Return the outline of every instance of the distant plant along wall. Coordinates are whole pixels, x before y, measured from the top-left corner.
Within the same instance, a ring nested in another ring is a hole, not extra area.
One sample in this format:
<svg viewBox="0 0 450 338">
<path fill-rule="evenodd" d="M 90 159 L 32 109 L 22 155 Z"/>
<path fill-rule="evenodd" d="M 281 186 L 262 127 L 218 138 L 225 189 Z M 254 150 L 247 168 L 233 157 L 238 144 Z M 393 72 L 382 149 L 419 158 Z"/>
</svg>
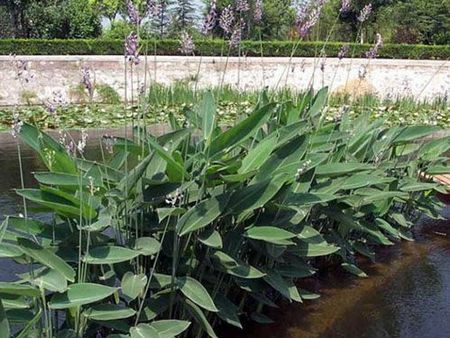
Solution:
<svg viewBox="0 0 450 338">
<path fill-rule="evenodd" d="M 13 54 L 22 55 L 122 55 L 124 51 L 123 40 L 89 39 L 66 40 L 24 39 L 2 39 L 0 43 L 0 54 L 5 55 Z M 290 56 L 294 49 L 293 56 L 304 57 L 311 57 L 318 56 L 321 51 L 329 57 L 337 57 L 344 43 L 329 42 L 325 43 L 321 41 L 315 42 L 300 42 L 297 49 L 293 47 L 298 43 L 294 41 L 243 41 L 241 45 L 241 55 L 252 56 L 263 56 L 283 57 Z M 379 52 L 379 58 L 400 59 L 440 59 L 445 60 L 450 58 L 450 46 L 446 45 L 433 46 L 427 45 L 386 44 Z M 175 39 L 166 39 L 162 40 L 145 40 L 141 42 L 141 52 L 151 55 L 181 55 L 179 41 Z M 228 44 L 225 40 L 216 40 L 199 40 L 195 41 L 197 55 L 210 56 L 228 55 Z M 371 45 L 367 44 L 348 44 L 350 48 L 349 57 L 363 57 Z M 238 50 L 231 50 L 231 55 L 237 55 Z"/>
</svg>

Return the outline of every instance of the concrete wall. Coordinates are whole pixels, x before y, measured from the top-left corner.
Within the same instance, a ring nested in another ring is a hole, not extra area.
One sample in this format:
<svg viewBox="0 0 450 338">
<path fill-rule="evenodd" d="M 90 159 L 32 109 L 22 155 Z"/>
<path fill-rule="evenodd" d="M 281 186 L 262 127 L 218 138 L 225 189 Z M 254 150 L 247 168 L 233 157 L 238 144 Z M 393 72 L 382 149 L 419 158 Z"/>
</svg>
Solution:
<svg viewBox="0 0 450 338">
<path fill-rule="evenodd" d="M 146 78 L 147 83 L 156 82 L 168 85 L 178 81 L 184 81 L 193 84 L 197 78 L 199 87 L 217 86 L 223 79 L 225 83 L 241 89 L 257 89 L 265 87 L 278 88 L 286 86 L 298 90 L 306 89 L 311 85 L 317 89 L 325 85 L 330 86 L 333 92 L 345 92 L 356 95 L 370 92 L 383 97 L 402 97 L 409 96 L 418 99 L 429 99 L 446 96 L 450 93 L 450 61 L 399 60 L 335 59 L 293 58 L 290 62 L 288 58 L 231 58 L 226 63 L 226 58 L 216 57 L 150 56 L 138 66 L 133 69 L 133 90 L 134 96 Z M 80 68 L 85 67 L 91 69 L 96 83 L 109 85 L 117 91 L 121 97 L 125 97 L 124 64 L 122 56 L 17 56 L 16 60 L 24 61 L 28 69 L 20 75 L 12 57 L 0 56 L 0 105 L 11 105 L 24 103 L 28 100 L 32 103 L 41 103 L 51 97 L 54 91 L 60 91 L 66 100 L 76 102 L 83 99 L 78 88 L 81 78 Z M 128 99 L 131 98 L 131 82 L 128 82 Z M 132 72 L 127 72 L 130 80 Z"/>
</svg>

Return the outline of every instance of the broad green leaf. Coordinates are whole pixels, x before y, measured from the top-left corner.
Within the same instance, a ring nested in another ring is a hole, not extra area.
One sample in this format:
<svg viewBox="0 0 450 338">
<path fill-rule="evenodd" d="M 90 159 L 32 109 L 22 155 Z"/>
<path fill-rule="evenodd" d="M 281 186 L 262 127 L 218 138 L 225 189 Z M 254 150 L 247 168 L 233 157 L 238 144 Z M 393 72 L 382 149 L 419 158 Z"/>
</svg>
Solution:
<svg viewBox="0 0 450 338">
<path fill-rule="evenodd" d="M 316 175 L 321 176 L 336 176 L 354 173 L 361 171 L 374 169 L 374 167 L 370 165 L 362 163 L 356 162 L 350 162 L 346 163 L 331 163 L 319 165 L 316 169 Z"/>
<path fill-rule="evenodd" d="M 38 262 L 55 270 L 62 274 L 69 282 L 74 282 L 75 278 L 75 270 L 61 258 L 49 250 L 44 248 L 38 244 L 28 239 L 24 238 L 18 238 L 18 244 L 23 253 L 28 256 L 32 258 Z"/>
<path fill-rule="evenodd" d="M 350 263 L 345 263 L 345 262 L 341 264 L 342 267 L 349 272 L 359 277 L 366 278 L 364 277 L 368 277 L 366 273 L 355 265 Z"/>
<path fill-rule="evenodd" d="M 241 329 L 243 328 L 238 316 L 239 308 L 234 304 L 226 297 L 222 294 L 218 293 L 215 298 L 214 301 L 219 311 L 217 314 L 222 320 L 229 324 Z"/>
<path fill-rule="evenodd" d="M 182 320 L 160 320 L 151 322 L 151 326 L 157 330 L 160 338 L 172 338 L 177 336 L 185 331 L 190 326 L 190 322 Z"/>
<path fill-rule="evenodd" d="M 62 293 L 62 292 L 66 291 L 68 285 L 65 277 L 61 273 L 56 270 L 52 269 L 47 269 L 42 272 L 37 274 L 34 279 L 30 281 L 32 284 L 49 291 Z"/>
<path fill-rule="evenodd" d="M 194 303 L 188 299 L 186 299 L 184 303 L 185 306 L 188 311 L 191 315 L 205 332 L 212 338 L 217 338 L 217 336 L 214 331 L 214 330 L 201 309 Z"/>
<path fill-rule="evenodd" d="M 127 272 L 123 277 L 121 282 L 121 286 L 123 294 L 133 300 L 137 298 L 143 291 L 146 285 L 147 281 L 147 276 L 144 274 L 135 275 L 131 272 Z"/>
<path fill-rule="evenodd" d="M 149 324 L 141 323 L 136 326 L 131 328 L 130 331 L 130 338 L 161 338 L 161 337 L 156 329 L 150 325 Z"/>
<path fill-rule="evenodd" d="M 199 241 L 208 246 L 213 248 L 220 249 L 223 247 L 222 239 L 219 232 L 215 230 L 211 229 L 208 229 L 198 236 Z"/>
<path fill-rule="evenodd" d="M 409 142 L 430 135 L 442 129 L 440 127 L 432 126 L 407 126 L 409 127 L 404 127 L 403 129 L 395 139 L 395 143 Z"/>
<path fill-rule="evenodd" d="M 212 222 L 218 217 L 219 217 L 225 208 L 226 208 L 229 197 L 229 195 L 225 194 L 224 195 L 214 196 L 199 203 L 192 208 L 187 211 L 179 220 L 177 226 L 177 232 L 179 236 L 183 236 L 192 232 L 203 228 Z"/>
<path fill-rule="evenodd" d="M 213 95 L 212 95 L 211 91 L 207 91 L 204 95 L 199 105 L 198 110 L 201 117 L 202 124 L 203 138 L 205 141 L 206 146 L 210 146 L 209 145 L 211 141 L 212 134 L 215 128 L 216 122 L 216 107 Z"/>
<path fill-rule="evenodd" d="M 153 255 L 160 251 L 161 245 L 155 238 L 151 237 L 140 237 L 134 242 L 134 246 L 133 249 L 138 252 L 142 255 L 147 256 Z"/>
<path fill-rule="evenodd" d="M 95 247 L 89 250 L 89 253 L 84 257 L 84 261 L 89 264 L 113 264 L 128 261 L 138 256 L 140 252 L 123 247 L 115 246 L 101 246 L 99 247 Z"/>
<path fill-rule="evenodd" d="M 316 244 L 305 242 L 301 241 L 303 242 L 298 243 L 297 247 L 293 249 L 294 252 L 301 257 L 313 257 L 324 256 L 329 255 L 338 251 L 340 248 L 336 246 L 328 244 Z"/>
<path fill-rule="evenodd" d="M 106 298 L 110 296 L 115 292 L 116 292 L 116 288 L 106 286 L 98 284 L 90 283 L 78 283 L 70 285 L 65 293 L 60 293 L 54 294 L 49 303 L 49 308 L 54 310 L 61 309 L 65 309 L 79 306 L 96 302 Z"/>
<path fill-rule="evenodd" d="M 10 328 L 8 320 L 6 316 L 4 308 L 2 302 L 1 298 L 0 300 L 0 336 L 5 338 L 10 337 Z"/>
<path fill-rule="evenodd" d="M 249 238 L 277 244 L 281 240 L 289 239 L 295 237 L 296 235 L 286 230 L 280 228 L 269 226 L 257 226 L 249 228 L 245 231 L 244 236 Z"/>
<path fill-rule="evenodd" d="M 0 245 L 0 258 L 9 258 L 18 257 L 22 255 L 23 253 L 17 245 L 16 247 L 16 245 L 4 242 L 1 242 Z"/>
<path fill-rule="evenodd" d="M 218 310 L 215 305 L 211 297 L 205 287 L 198 281 L 191 277 L 181 277 L 177 279 L 177 284 L 179 287 L 181 292 L 188 298 L 198 305 L 207 310 L 213 312 L 217 312 Z"/>
<path fill-rule="evenodd" d="M 274 323 L 274 321 L 266 315 L 256 312 L 252 312 L 250 316 L 250 318 L 254 321 L 259 324 L 270 324 Z"/>
<path fill-rule="evenodd" d="M 326 103 L 328 98 L 328 87 L 323 87 L 323 88 L 319 90 L 313 100 L 313 102 L 307 113 L 309 116 L 313 118 L 319 115 L 322 111 L 325 106 Z"/>
<path fill-rule="evenodd" d="M 18 295 L 21 296 L 39 297 L 40 295 L 40 291 L 36 288 L 29 285 L 12 283 L 13 282 L 0 282 L 0 294 Z"/>
<path fill-rule="evenodd" d="M 270 103 L 257 110 L 244 120 L 239 123 L 225 132 L 220 134 L 212 140 L 210 147 L 205 151 L 209 152 L 210 156 L 213 156 L 220 152 L 229 148 L 235 147 L 256 133 L 256 132 L 268 119 L 275 105 Z"/>
<path fill-rule="evenodd" d="M 268 137 L 262 141 L 255 147 L 249 151 L 247 155 L 243 158 L 241 167 L 239 168 L 238 173 L 242 174 L 254 171 L 254 170 L 258 170 L 275 148 L 278 142 L 278 134 L 274 134 Z"/>
<path fill-rule="evenodd" d="M 102 321 L 116 320 L 121 319 L 128 318 L 135 315 L 136 311 L 130 308 L 129 308 L 114 304 L 100 304 L 90 307 L 84 311 L 83 310 L 83 315 L 87 318 L 91 320 Z"/>
<path fill-rule="evenodd" d="M 53 172 L 38 172 L 34 174 L 37 181 L 40 183 L 48 185 L 52 185 L 70 187 L 80 187 L 85 188 L 92 185 L 94 187 L 102 187 L 103 185 L 102 180 L 98 179 L 94 177 L 89 178 L 88 176 L 83 176 L 63 173 Z"/>
</svg>

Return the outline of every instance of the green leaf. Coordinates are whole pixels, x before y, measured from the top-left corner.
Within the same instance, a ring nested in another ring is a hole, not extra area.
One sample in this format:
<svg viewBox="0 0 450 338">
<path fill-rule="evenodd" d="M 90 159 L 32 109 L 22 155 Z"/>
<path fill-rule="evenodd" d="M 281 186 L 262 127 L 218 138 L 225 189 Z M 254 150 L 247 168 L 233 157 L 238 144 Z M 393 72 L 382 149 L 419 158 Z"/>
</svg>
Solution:
<svg viewBox="0 0 450 338">
<path fill-rule="evenodd" d="M 221 236 L 220 235 L 218 231 L 211 229 L 205 231 L 201 234 L 198 236 L 199 241 L 208 246 L 214 248 L 221 249 L 223 245 Z"/>
<path fill-rule="evenodd" d="M 324 256 L 329 255 L 338 251 L 340 248 L 336 246 L 328 244 L 315 244 L 301 241 L 293 251 L 299 256 L 302 257 L 313 257 Z"/>
<path fill-rule="evenodd" d="M 18 238 L 18 244 L 23 253 L 32 258 L 38 262 L 55 270 L 62 274 L 69 282 L 74 282 L 75 278 L 75 270 L 69 265 L 61 258 L 49 250 L 42 247 L 36 243 L 28 239 L 24 238 Z"/>
<path fill-rule="evenodd" d="M 155 238 L 151 237 L 141 237 L 137 239 L 136 240 L 134 244 L 134 250 L 139 252 L 141 255 L 148 256 L 153 255 L 160 251 L 161 247 L 161 245 Z"/>
<path fill-rule="evenodd" d="M 271 103 L 262 107 L 254 112 L 247 118 L 225 132 L 220 134 L 212 140 L 210 147 L 205 152 L 209 152 L 210 156 L 213 156 L 220 152 L 229 148 L 235 147 L 256 133 L 256 132 L 268 119 L 275 105 Z"/>
<path fill-rule="evenodd" d="M 353 173 L 360 171 L 369 170 L 374 169 L 374 167 L 370 165 L 362 163 L 356 162 L 350 162 L 346 163 L 330 163 L 319 165 L 316 169 L 315 173 L 319 176 L 336 176 L 348 174 Z"/>
<path fill-rule="evenodd" d="M 296 235 L 286 230 L 280 228 L 269 226 L 257 226 L 249 228 L 245 231 L 244 236 L 253 239 L 260 240 L 271 243 L 277 244 L 281 240 L 289 239 L 295 237 Z"/>
<path fill-rule="evenodd" d="M 133 250 L 123 247 L 113 246 L 101 246 L 90 249 L 88 254 L 84 257 L 84 261 L 89 264 L 113 264 L 131 260 L 141 254 L 137 251 Z"/>
<path fill-rule="evenodd" d="M 238 312 L 239 311 L 238 307 L 234 304 L 226 297 L 219 293 L 215 297 L 214 301 L 220 311 L 216 314 L 225 322 L 241 329 L 243 328 L 241 323 L 239 319 Z"/>
<path fill-rule="evenodd" d="M 135 315 L 136 311 L 130 308 L 129 308 L 114 304 L 99 304 L 88 308 L 82 313 L 85 317 L 91 320 L 102 321 L 116 320 L 121 319 L 128 318 Z"/>
<path fill-rule="evenodd" d="M 3 258 L 9 258 L 18 257 L 22 255 L 23 253 L 17 245 L 11 244 L 3 242 L 1 242 L 0 245 L 0 257 Z"/>
<path fill-rule="evenodd" d="M 137 298 L 143 291 L 146 285 L 147 281 L 147 276 L 144 274 L 135 275 L 131 272 L 127 272 L 123 277 L 121 283 L 122 290 L 123 294 L 133 300 Z"/>
<path fill-rule="evenodd" d="M 10 328 L 8 320 L 6 316 L 2 301 L 2 299 L 0 299 L 0 336 L 5 338 L 10 337 Z"/>
<path fill-rule="evenodd" d="M 355 265 L 350 263 L 344 263 L 341 263 L 341 265 L 344 269 L 353 274 L 359 277 L 364 278 L 368 277 L 366 273 Z"/>
<path fill-rule="evenodd" d="M 267 316 L 261 313 L 253 312 L 252 312 L 250 316 L 250 318 L 254 321 L 259 324 L 271 324 L 275 322 Z"/>
<path fill-rule="evenodd" d="M 191 300 L 203 308 L 209 311 L 214 312 L 219 312 L 215 305 L 211 297 L 208 292 L 203 285 L 192 277 L 181 277 L 177 279 L 177 284 L 184 295 Z"/>
<path fill-rule="evenodd" d="M 432 126 L 407 126 L 409 127 L 404 127 L 402 131 L 397 136 L 394 141 L 395 144 L 406 142 L 410 142 L 417 139 L 430 135 L 442 129 L 440 127 Z"/>
<path fill-rule="evenodd" d="M 208 321 L 206 317 L 200 308 L 194 303 L 188 299 L 186 299 L 184 303 L 186 308 L 191 315 L 205 332 L 212 338 L 217 338 L 217 336 L 214 331 L 212 327 Z"/>
<path fill-rule="evenodd" d="M 56 270 L 52 269 L 46 269 L 35 276 L 35 278 L 30 281 L 32 284 L 44 289 L 54 292 L 62 293 L 62 292 L 66 291 L 67 287 L 67 281 L 65 277 L 61 273 Z"/>
<path fill-rule="evenodd" d="M 130 338 L 161 338 L 161 337 L 156 329 L 150 325 L 148 324 L 142 323 L 130 329 Z"/>
<path fill-rule="evenodd" d="M 198 111 L 201 117 L 202 124 L 203 138 L 205 141 L 206 146 L 209 146 L 213 132 L 215 128 L 216 122 L 216 107 L 213 95 L 212 95 L 211 91 L 206 91 L 198 107 Z"/>
<path fill-rule="evenodd" d="M 92 176 L 92 181 L 86 176 L 82 176 L 78 175 L 62 173 L 52 172 L 38 172 L 33 174 L 37 181 L 42 184 L 51 185 L 70 187 L 79 187 L 80 185 L 84 188 L 91 185 L 95 187 L 103 187 L 103 181 Z"/>
<path fill-rule="evenodd" d="M 110 296 L 115 292 L 116 292 L 116 288 L 106 286 L 98 284 L 90 283 L 77 283 L 69 286 L 67 291 L 62 294 L 60 293 L 54 294 L 49 303 L 49 308 L 57 310 L 58 309 L 65 309 L 79 306 L 96 302 L 106 298 Z"/>
<path fill-rule="evenodd" d="M 226 206 L 229 198 L 229 194 L 222 194 L 224 195 L 215 196 L 205 200 L 199 203 L 192 208 L 187 211 L 180 219 L 177 225 L 177 232 L 179 236 L 183 236 L 192 232 L 203 228 L 215 220 L 222 213 Z"/>
<path fill-rule="evenodd" d="M 17 284 L 10 282 L 0 282 L 0 293 L 5 294 L 17 295 L 35 297 L 39 297 L 41 292 L 37 289 L 29 285 Z"/>
<path fill-rule="evenodd" d="M 268 157 L 277 146 L 278 138 L 278 134 L 274 134 L 268 137 L 260 142 L 257 146 L 250 150 L 247 155 L 243 158 L 241 166 L 237 172 L 241 174 L 251 172 L 260 168 L 261 165 L 265 162 Z"/>
<path fill-rule="evenodd" d="M 157 330 L 159 334 L 160 338 L 171 338 L 175 337 L 185 331 L 189 327 L 191 323 L 187 321 L 179 320 L 160 320 L 156 321 L 152 321 L 151 326 Z"/>
<path fill-rule="evenodd" d="M 322 111 L 327 101 L 328 95 L 328 87 L 322 87 L 317 93 L 313 100 L 313 102 L 307 113 L 311 118 L 313 118 L 319 115 Z"/>
</svg>

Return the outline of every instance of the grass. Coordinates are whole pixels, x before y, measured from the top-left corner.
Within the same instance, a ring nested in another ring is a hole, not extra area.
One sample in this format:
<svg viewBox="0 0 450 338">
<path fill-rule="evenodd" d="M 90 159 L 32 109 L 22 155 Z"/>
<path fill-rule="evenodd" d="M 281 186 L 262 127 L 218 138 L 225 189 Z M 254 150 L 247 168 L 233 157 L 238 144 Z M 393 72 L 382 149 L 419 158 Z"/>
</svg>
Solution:
<svg viewBox="0 0 450 338">
<path fill-rule="evenodd" d="M 63 128 L 61 129 L 76 128 L 102 127 L 107 128 L 121 126 L 131 122 L 132 118 L 137 116 L 138 111 L 145 111 L 145 119 L 148 124 L 159 123 L 167 123 L 170 114 L 180 118 L 185 110 L 195 106 L 205 90 L 194 91 L 188 84 L 176 84 L 172 86 L 153 85 L 149 90 L 143 109 L 131 105 L 125 108 L 118 102 L 118 98 L 114 97 L 112 103 L 70 105 L 64 108 L 60 108 L 56 119 L 41 106 L 24 106 L 18 108 L 21 118 L 25 121 L 46 129 Z M 362 113 L 370 113 L 371 119 L 384 118 L 387 126 L 420 124 L 429 125 L 437 125 L 445 128 L 450 126 L 450 117 L 449 102 L 444 98 L 436 99 L 432 102 L 419 102 L 411 98 L 383 100 L 371 95 L 353 99 L 347 96 L 332 96 L 329 101 L 327 113 L 327 119 L 332 120 L 341 113 L 342 109 L 348 109 L 350 115 L 358 116 Z M 248 112 L 257 101 L 258 91 L 240 92 L 229 87 L 220 89 L 216 88 L 211 89 L 218 103 L 218 112 L 221 123 L 228 124 L 237 117 Z M 292 101 L 296 103 L 301 101 L 305 94 L 286 89 L 269 94 L 278 101 Z M 9 130 L 12 123 L 12 108 L 1 108 L 0 113 L 0 130 Z"/>
</svg>

